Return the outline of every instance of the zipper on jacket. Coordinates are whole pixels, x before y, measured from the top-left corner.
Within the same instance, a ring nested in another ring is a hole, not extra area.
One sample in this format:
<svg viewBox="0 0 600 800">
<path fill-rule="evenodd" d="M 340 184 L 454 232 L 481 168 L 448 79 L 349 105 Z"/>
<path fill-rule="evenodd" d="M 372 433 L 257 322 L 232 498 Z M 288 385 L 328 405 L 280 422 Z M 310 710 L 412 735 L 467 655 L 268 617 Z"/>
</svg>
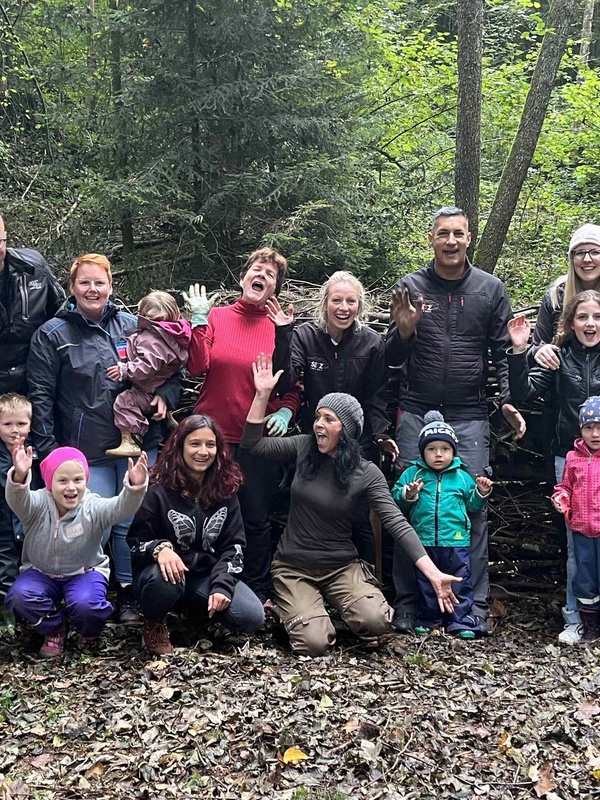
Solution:
<svg viewBox="0 0 600 800">
<path fill-rule="evenodd" d="M 55 576 L 60 574 L 58 567 L 59 567 L 58 554 L 58 533 L 60 521 L 60 517 L 57 517 L 53 538 L 54 540 L 55 569 Z"/>
<path fill-rule="evenodd" d="M 451 293 L 448 296 L 448 307 L 446 323 L 445 344 L 444 360 L 441 390 L 445 390 L 450 362 L 451 339 L 452 319 L 452 301 L 453 299 Z"/>
<path fill-rule="evenodd" d="M 439 537 L 439 503 L 441 491 L 441 484 L 442 476 L 440 473 L 437 477 L 437 483 L 435 505 L 435 537 L 434 539 L 436 548 L 439 546 L 438 535 Z"/>
<path fill-rule="evenodd" d="M 23 320 L 27 320 L 29 317 L 29 300 L 25 285 L 25 275 L 20 275 L 18 279 L 19 289 L 21 295 L 22 307 L 22 312 L 21 316 Z"/>
<path fill-rule="evenodd" d="M 591 381 L 590 380 L 590 356 L 589 352 L 586 352 L 585 363 L 586 361 L 586 392 L 585 399 L 589 398 L 591 393 L 590 386 Z"/>
</svg>

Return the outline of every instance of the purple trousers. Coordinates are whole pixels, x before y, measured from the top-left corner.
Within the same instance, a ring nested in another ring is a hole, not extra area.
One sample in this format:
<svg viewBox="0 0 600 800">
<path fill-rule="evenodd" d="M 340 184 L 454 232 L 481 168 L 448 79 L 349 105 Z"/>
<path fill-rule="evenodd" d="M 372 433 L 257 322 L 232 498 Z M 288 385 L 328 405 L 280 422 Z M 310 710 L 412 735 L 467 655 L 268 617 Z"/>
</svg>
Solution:
<svg viewBox="0 0 600 800">
<path fill-rule="evenodd" d="M 141 436 L 145 435 L 149 427 L 149 421 L 146 415 L 154 413 L 155 409 L 150 404 L 154 396 L 134 386 L 117 395 L 113 404 L 114 420 L 115 426 L 121 431 L 126 431 Z"/>
<path fill-rule="evenodd" d="M 93 570 L 71 577 L 63 578 L 53 578 L 33 568 L 29 568 L 19 574 L 6 596 L 5 605 L 14 614 L 26 620 L 39 633 L 45 636 L 55 630 L 63 622 L 65 613 L 67 619 L 79 633 L 86 637 L 97 637 L 114 609 L 106 597 L 107 582 L 101 574 Z M 64 611 L 60 605 L 64 599 Z"/>
</svg>

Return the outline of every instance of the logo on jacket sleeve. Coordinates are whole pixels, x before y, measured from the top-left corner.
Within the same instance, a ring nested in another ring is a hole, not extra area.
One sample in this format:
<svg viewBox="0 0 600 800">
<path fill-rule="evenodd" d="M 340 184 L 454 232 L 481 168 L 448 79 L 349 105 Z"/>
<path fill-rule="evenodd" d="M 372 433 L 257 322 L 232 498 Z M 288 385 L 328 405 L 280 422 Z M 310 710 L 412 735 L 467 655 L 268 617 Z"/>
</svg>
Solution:
<svg viewBox="0 0 600 800">
<path fill-rule="evenodd" d="M 228 562 L 228 567 L 227 572 L 230 574 L 238 574 L 242 572 L 243 568 L 243 560 L 242 547 L 238 544 L 234 545 L 235 550 L 235 554 L 232 560 Z"/>
<path fill-rule="evenodd" d="M 196 538 L 196 520 L 186 515 L 172 509 L 168 511 L 167 516 L 173 527 L 176 539 L 182 551 L 188 551 Z"/>
</svg>

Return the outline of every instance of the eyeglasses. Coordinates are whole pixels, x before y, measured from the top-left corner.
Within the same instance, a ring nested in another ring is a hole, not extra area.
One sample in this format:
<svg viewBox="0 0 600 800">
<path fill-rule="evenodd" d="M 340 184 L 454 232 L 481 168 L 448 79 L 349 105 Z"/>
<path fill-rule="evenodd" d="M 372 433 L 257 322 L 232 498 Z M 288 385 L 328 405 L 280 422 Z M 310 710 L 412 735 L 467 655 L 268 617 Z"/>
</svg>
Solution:
<svg viewBox="0 0 600 800">
<path fill-rule="evenodd" d="M 101 291 L 105 289 L 109 286 L 109 282 L 100 280 L 98 281 L 93 281 L 85 279 L 84 279 L 74 281 L 80 287 L 84 289 L 88 289 L 93 287 Z"/>
<path fill-rule="evenodd" d="M 580 249 L 572 251 L 573 259 L 583 260 L 587 254 L 592 260 L 596 260 L 600 259 L 600 250 L 595 249 L 593 250 Z"/>
</svg>

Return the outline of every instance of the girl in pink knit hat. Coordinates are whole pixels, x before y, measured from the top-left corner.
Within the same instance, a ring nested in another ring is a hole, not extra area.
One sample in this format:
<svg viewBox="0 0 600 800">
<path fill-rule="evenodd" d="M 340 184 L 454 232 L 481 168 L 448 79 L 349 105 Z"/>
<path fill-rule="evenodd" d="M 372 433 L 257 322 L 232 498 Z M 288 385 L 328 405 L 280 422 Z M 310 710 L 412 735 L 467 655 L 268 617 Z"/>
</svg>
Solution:
<svg viewBox="0 0 600 800">
<path fill-rule="evenodd" d="M 74 447 L 60 447 L 51 452 L 40 466 L 45 488 L 31 492 L 32 448 L 25 448 L 23 438 L 12 448 L 13 466 L 7 474 L 6 499 L 9 506 L 22 522 L 25 535 L 23 544 L 21 572 L 7 595 L 5 603 L 11 612 L 28 622 L 45 639 L 40 651 L 42 657 L 58 656 L 64 652 L 68 622 L 79 632 L 79 645 L 83 646 L 97 639 L 113 609 L 106 596 L 109 576 L 109 558 L 104 554 L 101 542 L 104 530 L 132 516 L 138 509 L 146 492 L 148 481 L 147 455 L 142 453 L 136 464 L 130 458 L 122 492 L 117 497 L 103 498 L 88 491 L 89 470 L 86 456 Z"/>
</svg>

